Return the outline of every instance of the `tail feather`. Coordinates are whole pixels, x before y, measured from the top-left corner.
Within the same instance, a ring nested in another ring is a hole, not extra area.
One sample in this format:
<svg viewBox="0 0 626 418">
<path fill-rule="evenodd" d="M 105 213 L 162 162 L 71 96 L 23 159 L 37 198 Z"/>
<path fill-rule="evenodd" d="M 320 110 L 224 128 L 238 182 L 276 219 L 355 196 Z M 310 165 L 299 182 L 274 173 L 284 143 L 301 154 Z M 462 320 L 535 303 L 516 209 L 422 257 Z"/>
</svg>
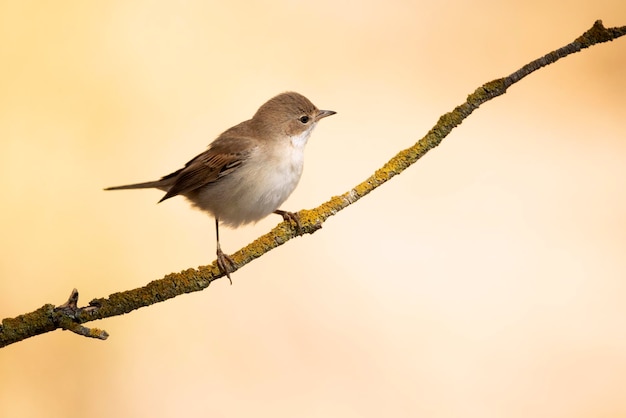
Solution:
<svg viewBox="0 0 626 418">
<path fill-rule="evenodd" d="M 155 188 L 166 190 L 168 187 L 167 181 L 166 183 L 162 178 L 161 180 L 147 182 L 127 185 L 111 187 L 106 188 L 103 190 L 117 190 L 132 189 Z"/>
</svg>

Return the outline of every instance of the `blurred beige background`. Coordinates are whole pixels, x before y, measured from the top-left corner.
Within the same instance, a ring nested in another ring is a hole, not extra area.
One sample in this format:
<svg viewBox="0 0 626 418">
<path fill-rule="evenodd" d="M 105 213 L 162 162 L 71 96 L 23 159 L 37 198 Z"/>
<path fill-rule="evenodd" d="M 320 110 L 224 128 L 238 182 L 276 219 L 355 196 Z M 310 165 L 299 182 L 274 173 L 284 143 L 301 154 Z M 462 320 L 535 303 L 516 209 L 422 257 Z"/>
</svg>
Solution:
<svg viewBox="0 0 626 418">
<path fill-rule="evenodd" d="M 294 240 L 233 274 L 234 286 L 221 279 L 208 290 L 93 324 L 112 334 L 105 343 L 58 331 L 0 349 L 0 416 L 5 417 L 266 417 L 607 417 L 626 414 L 626 38 L 581 52 L 532 75 L 477 111 L 438 147 L 400 176 L 330 220 L 316 234 Z M 0 182 L 3 197 L 0 246 L 0 318 L 17 316 L 48 303 L 62 304 L 75 286 L 82 301 L 141 286 L 168 273 L 213 262 L 215 251 L 213 221 L 178 198 L 156 206 L 160 191 L 102 192 L 103 187 L 158 178 L 178 168 L 226 128 L 247 118 L 269 97 L 286 90 L 300 91 L 320 107 L 339 112 L 319 125 L 308 146 L 303 180 L 283 209 L 311 208 L 359 183 L 399 150 L 408 147 L 475 88 L 575 39 L 599 18 L 608 26 L 626 25 L 626 3 L 618 0 L 530 2 L 286 1 L 271 2 L 7 1 L 0 3 Z M 232 253 L 281 221 L 275 215 L 253 226 L 221 233 L 224 250 Z"/>
</svg>

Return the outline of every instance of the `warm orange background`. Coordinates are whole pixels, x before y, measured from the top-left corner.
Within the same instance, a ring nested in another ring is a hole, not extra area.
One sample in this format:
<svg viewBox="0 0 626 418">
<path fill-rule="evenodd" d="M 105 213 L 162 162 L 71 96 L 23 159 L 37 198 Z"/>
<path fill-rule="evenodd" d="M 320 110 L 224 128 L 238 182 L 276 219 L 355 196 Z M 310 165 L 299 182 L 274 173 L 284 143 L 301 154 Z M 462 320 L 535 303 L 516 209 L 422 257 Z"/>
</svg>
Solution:
<svg viewBox="0 0 626 418">
<path fill-rule="evenodd" d="M 112 335 L 105 343 L 58 331 L 0 349 L 0 416 L 5 417 L 563 417 L 626 416 L 626 38 L 578 53 L 529 77 L 475 113 L 437 148 L 400 176 L 330 220 L 316 234 L 294 240 L 233 274 L 234 286 L 221 279 L 207 290 L 91 325 L 106 329 Z M 311 208 L 357 184 L 399 150 L 409 146 L 480 84 L 512 72 L 525 63 L 573 40 L 600 18 L 608 26 L 626 25 L 626 1 L 614 0 L 429 2 L 403 1 L 149 2 L 145 1 L 6 2 L 0 3 L 0 188 L 3 198 L 0 222 L 0 318 L 17 316 L 48 303 L 61 304 L 74 286 L 81 291 L 81 302 L 140 286 L 167 273 L 212 262 L 215 252 L 213 221 L 178 198 L 156 206 L 162 193 L 155 191 L 102 192 L 102 187 L 154 179 L 178 168 L 226 128 L 250 117 L 259 105 L 278 92 L 295 89 L 337 115 L 322 122 L 309 142 L 304 178 L 283 209 Z M 231 253 L 280 221 L 275 215 L 252 227 L 223 231 L 223 247 Z"/>
</svg>

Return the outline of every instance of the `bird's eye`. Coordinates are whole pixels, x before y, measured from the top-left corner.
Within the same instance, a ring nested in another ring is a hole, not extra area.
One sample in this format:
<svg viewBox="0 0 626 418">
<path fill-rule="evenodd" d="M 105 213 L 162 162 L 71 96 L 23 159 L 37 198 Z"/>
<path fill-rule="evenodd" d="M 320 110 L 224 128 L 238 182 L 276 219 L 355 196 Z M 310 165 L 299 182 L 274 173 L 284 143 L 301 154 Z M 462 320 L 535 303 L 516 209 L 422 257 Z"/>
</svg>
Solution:
<svg viewBox="0 0 626 418">
<path fill-rule="evenodd" d="M 304 115 L 299 118 L 299 121 L 304 124 L 308 123 L 310 119 L 309 116 Z"/>
</svg>

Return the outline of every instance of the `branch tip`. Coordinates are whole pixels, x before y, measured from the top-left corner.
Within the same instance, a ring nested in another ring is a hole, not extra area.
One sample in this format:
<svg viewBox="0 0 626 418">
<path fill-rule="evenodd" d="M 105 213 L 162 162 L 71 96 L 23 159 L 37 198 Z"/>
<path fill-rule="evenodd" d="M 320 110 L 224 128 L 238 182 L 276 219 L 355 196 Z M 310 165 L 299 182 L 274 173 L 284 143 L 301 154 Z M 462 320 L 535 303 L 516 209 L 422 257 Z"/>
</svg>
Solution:
<svg viewBox="0 0 626 418">
<path fill-rule="evenodd" d="M 85 337 L 97 339 L 101 340 L 105 340 L 110 336 L 107 332 L 98 328 L 88 328 L 70 320 L 68 321 L 62 321 L 61 328 L 65 330 L 68 330 L 74 333 Z"/>
<path fill-rule="evenodd" d="M 75 312 L 77 310 L 77 306 L 79 295 L 79 293 L 76 288 L 74 288 L 71 293 L 67 301 L 63 304 L 55 308 L 55 311 L 71 311 Z"/>
</svg>

